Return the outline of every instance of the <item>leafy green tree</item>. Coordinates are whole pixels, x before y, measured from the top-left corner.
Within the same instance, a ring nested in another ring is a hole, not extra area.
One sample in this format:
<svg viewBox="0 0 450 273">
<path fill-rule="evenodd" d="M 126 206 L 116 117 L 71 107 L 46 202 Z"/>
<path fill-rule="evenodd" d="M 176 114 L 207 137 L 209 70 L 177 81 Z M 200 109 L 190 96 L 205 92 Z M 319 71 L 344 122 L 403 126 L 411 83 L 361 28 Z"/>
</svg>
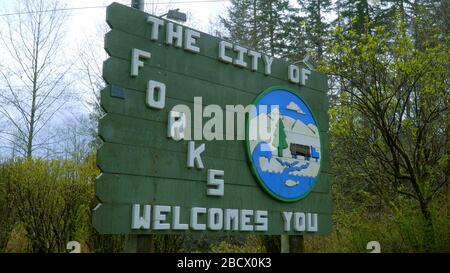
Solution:
<svg viewBox="0 0 450 273">
<path fill-rule="evenodd" d="M 250 47 L 256 49 L 260 49 L 260 39 L 257 38 L 261 35 L 261 31 L 259 29 L 259 19 L 258 0 L 232 0 L 231 5 L 228 9 L 227 17 L 220 17 L 221 22 L 228 31 L 229 32 L 228 37 L 231 40 L 242 45 Z"/>
<path fill-rule="evenodd" d="M 294 47 L 292 40 L 292 30 L 297 27 L 292 17 L 296 10 L 291 7 L 288 0 L 232 0 L 231 5 L 228 9 L 227 17 L 221 17 L 221 21 L 229 33 L 228 38 L 232 41 L 240 44 L 266 53 L 272 56 L 284 57 L 288 55 L 289 49 Z"/>
<path fill-rule="evenodd" d="M 330 0 L 309 0 L 305 1 L 301 0 L 298 0 L 302 12 L 306 14 L 304 17 L 305 27 L 305 33 L 303 33 L 308 43 L 307 45 L 307 49 L 312 52 L 313 52 L 317 59 L 322 59 L 323 55 L 325 51 L 325 45 L 328 34 L 329 27 L 329 23 L 325 22 L 324 13 L 331 11 L 331 4 L 332 4 Z"/>
<path fill-rule="evenodd" d="M 283 57 L 288 55 L 289 42 L 289 32 L 291 25 L 292 15 L 295 13 L 296 9 L 292 8 L 288 0 L 260 0 L 259 8 L 261 12 L 259 16 L 261 24 L 261 32 L 265 35 L 261 36 L 263 42 L 262 47 L 264 51 L 272 56 Z"/>
<path fill-rule="evenodd" d="M 338 0 L 335 2 L 338 17 L 334 23 L 336 25 L 342 27 L 345 32 L 352 30 L 358 34 L 364 33 L 367 29 L 367 22 L 372 20 L 373 16 L 373 6 L 371 6 L 368 0 Z"/>
<path fill-rule="evenodd" d="M 405 24 L 399 21 L 393 38 L 384 27 L 375 27 L 371 33 L 351 33 L 344 36 L 342 27 L 337 27 L 334 37 L 330 43 L 330 58 L 322 64 L 322 71 L 339 79 L 339 90 L 337 103 L 330 113 L 331 127 L 338 138 L 332 145 L 332 149 L 339 149 L 339 172 L 335 175 L 341 174 L 366 183 L 366 190 L 376 193 L 384 203 L 394 211 L 402 211 L 406 203 L 404 199 L 411 201 L 406 206 L 415 208 L 423 217 L 424 250 L 433 250 L 435 243 L 434 221 L 431 212 L 432 200 L 444 194 L 443 190 L 449 185 L 450 165 L 450 116 L 449 112 L 450 92 L 450 76 L 448 68 L 449 43 L 441 43 L 437 35 L 428 36 L 420 48 L 415 48 L 415 40 L 409 35 Z"/>
<path fill-rule="evenodd" d="M 90 205 L 93 195 L 92 182 L 98 173 L 97 169 L 85 164 L 78 165 L 68 161 L 50 161 L 27 159 L 20 159 L 15 162 L 7 163 L 0 178 L 4 184 L 6 195 L 6 205 L 10 212 L 11 217 L 24 227 L 29 244 L 29 251 L 36 252 L 66 252 L 66 244 L 70 241 L 76 240 L 83 244 L 88 235 L 90 227 Z"/>
<path fill-rule="evenodd" d="M 306 26 L 307 25 L 305 17 L 298 13 L 296 15 L 295 13 L 290 16 L 290 20 L 285 23 L 286 35 L 286 39 L 285 48 L 286 52 L 283 57 L 285 57 L 291 62 L 296 62 L 304 59 L 307 54 L 308 56 L 308 46 L 309 44 L 307 39 Z"/>
<path fill-rule="evenodd" d="M 438 21 L 438 25 L 442 34 L 443 38 L 444 37 L 450 36 L 450 1 L 440 1 L 440 2 L 434 9 L 436 15 L 435 20 L 437 17 Z"/>
</svg>

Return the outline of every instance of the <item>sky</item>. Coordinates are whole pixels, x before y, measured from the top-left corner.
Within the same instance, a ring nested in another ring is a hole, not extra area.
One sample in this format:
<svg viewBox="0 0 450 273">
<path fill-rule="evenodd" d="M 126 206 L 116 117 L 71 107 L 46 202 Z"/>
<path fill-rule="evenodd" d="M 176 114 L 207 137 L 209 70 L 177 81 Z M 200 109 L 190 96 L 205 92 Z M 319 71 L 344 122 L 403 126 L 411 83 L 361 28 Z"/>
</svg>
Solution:
<svg viewBox="0 0 450 273">
<path fill-rule="evenodd" d="M 230 2 L 227 0 L 146 0 L 145 11 L 151 13 L 158 15 L 162 15 L 169 9 L 179 8 L 181 12 L 188 13 L 189 24 L 195 24 L 195 28 L 208 33 L 209 22 L 225 11 Z M 110 0 L 60 0 L 69 8 L 81 8 L 90 7 L 92 8 L 70 10 L 70 18 L 67 23 L 71 33 L 75 36 L 91 32 L 94 26 L 105 21 L 105 9 L 100 6 L 106 6 L 114 2 L 130 5 L 131 0 L 118 0 L 114 1 Z M 15 13 L 14 5 L 17 0 L 0 0 L 0 14 Z"/>
</svg>

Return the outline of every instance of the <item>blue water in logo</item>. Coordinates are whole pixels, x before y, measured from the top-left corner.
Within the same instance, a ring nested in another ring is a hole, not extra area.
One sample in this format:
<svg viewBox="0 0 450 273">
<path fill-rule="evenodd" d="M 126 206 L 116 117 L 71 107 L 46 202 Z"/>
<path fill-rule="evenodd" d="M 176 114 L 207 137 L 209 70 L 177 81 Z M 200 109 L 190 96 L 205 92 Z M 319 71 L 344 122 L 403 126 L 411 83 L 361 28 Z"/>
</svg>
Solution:
<svg viewBox="0 0 450 273">
<path fill-rule="evenodd" d="M 297 200 L 302 197 L 306 196 L 316 182 L 317 177 L 303 176 L 289 174 L 293 171 L 300 171 L 309 168 L 311 164 L 320 164 L 320 154 L 311 146 L 312 157 L 304 160 L 295 160 L 294 155 L 291 160 L 286 161 L 281 158 L 272 155 L 272 152 L 261 148 L 266 142 L 262 141 L 256 145 L 251 155 L 252 162 L 257 174 L 267 190 L 280 199 L 288 200 Z M 269 92 L 257 101 L 255 105 L 257 110 L 256 116 L 266 112 L 262 109 L 257 106 L 266 105 L 269 113 L 271 112 L 271 105 L 279 105 L 279 111 L 282 116 L 288 116 L 296 120 L 301 120 L 305 125 L 312 124 L 317 126 L 312 114 L 309 109 L 301 99 L 296 95 L 286 90 L 274 90 Z M 264 157 L 270 160 L 277 160 L 284 168 L 281 173 L 271 172 L 262 170 L 260 164 L 260 157 Z M 287 109 L 287 105 L 292 102 L 301 108 L 301 113 Z M 294 181 L 298 185 L 292 186 L 287 186 L 285 182 L 289 180 Z M 254 117 L 253 114 L 250 118 Z"/>
</svg>

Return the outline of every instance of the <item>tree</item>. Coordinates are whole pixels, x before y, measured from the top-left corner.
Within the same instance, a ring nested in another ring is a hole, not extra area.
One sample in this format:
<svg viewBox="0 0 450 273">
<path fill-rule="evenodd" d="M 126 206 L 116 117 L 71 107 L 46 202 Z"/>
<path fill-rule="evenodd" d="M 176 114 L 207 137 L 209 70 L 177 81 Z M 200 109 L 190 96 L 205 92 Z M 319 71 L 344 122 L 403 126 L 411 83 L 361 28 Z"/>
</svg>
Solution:
<svg viewBox="0 0 450 273">
<path fill-rule="evenodd" d="M 443 36 L 444 37 L 450 36 L 450 1 L 440 1 L 440 4 L 435 6 L 434 11 L 436 15 L 435 19 L 436 18 L 438 18 L 438 24 L 440 29 Z"/>
<path fill-rule="evenodd" d="M 289 5 L 289 1 L 285 0 L 280 1 L 268 0 L 233 0 L 229 9 L 227 18 L 221 17 L 221 20 L 224 26 L 228 31 L 228 38 L 232 41 L 256 50 L 262 51 L 272 56 L 285 57 L 290 53 L 288 49 L 293 47 L 291 35 L 292 35 L 292 30 L 296 28 L 293 16 L 296 10 Z"/>
<path fill-rule="evenodd" d="M 89 139 L 89 145 L 91 150 L 96 150 L 101 144 L 101 140 L 97 137 L 98 131 L 98 120 L 105 114 L 100 102 L 100 91 L 106 86 L 102 76 L 102 65 L 108 56 L 104 49 L 103 38 L 109 30 L 107 24 L 102 22 L 97 28 L 93 35 L 83 37 L 83 38 L 78 46 L 78 60 L 75 65 L 78 71 L 79 71 L 77 81 L 78 85 L 77 87 L 83 94 L 85 98 L 84 104 L 85 110 L 89 113 L 89 117 L 80 119 L 79 125 L 83 128 L 84 134 L 83 133 L 84 138 Z"/>
<path fill-rule="evenodd" d="M 0 31 L 0 40 L 7 55 L 3 55 L 3 63 L 9 64 L 0 66 L 0 75 L 2 92 L 0 94 L 0 113 L 7 121 L 6 129 L 0 133 L 0 137 L 5 144 L 14 148 L 22 156 L 31 157 L 34 151 L 45 149 L 47 145 L 53 141 L 54 136 L 46 129 L 48 125 L 60 111 L 68 100 L 68 84 L 66 75 L 71 70 L 71 65 L 63 54 L 61 46 L 65 17 L 65 13 L 56 9 L 61 8 L 60 1 L 52 0 L 26 0 L 18 2 L 18 15 L 4 17 L 5 21 Z"/>
<path fill-rule="evenodd" d="M 403 197 L 410 200 L 421 214 L 423 219 L 424 246 L 426 250 L 432 250 L 434 245 L 433 217 L 430 211 L 431 204 L 435 197 L 443 194 L 442 190 L 450 183 L 450 152 L 449 148 L 450 136 L 450 116 L 449 112 L 450 94 L 450 76 L 448 68 L 449 43 L 440 43 L 438 35 L 429 35 L 420 48 L 415 48 L 415 40 L 409 35 L 404 23 L 399 21 L 393 38 L 384 27 L 375 27 L 372 33 L 343 35 L 343 29 L 338 27 L 329 47 L 332 51 L 328 60 L 322 64 L 322 71 L 338 78 L 340 92 L 338 104 L 331 113 L 332 127 L 339 137 L 339 145 L 335 147 L 344 149 L 340 159 L 340 172 L 347 175 L 353 174 L 370 185 L 373 191 L 377 193 L 387 206 L 395 210 L 401 210 Z"/>
<path fill-rule="evenodd" d="M 58 158 L 62 158 L 66 160 L 70 160 L 76 163 L 80 164 L 92 153 L 93 149 L 92 145 L 97 138 L 93 138 L 92 131 L 93 130 L 92 125 L 93 121 L 89 117 L 85 116 L 81 116 L 68 121 L 65 127 L 59 128 L 57 129 L 57 133 L 62 139 L 57 149 L 60 155 Z"/>
<path fill-rule="evenodd" d="M 280 116 L 276 126 L 274 138 L 272 142 L 273 147 L 277 147 L 278 155 L 280 157 L 284 156 L 283 155 L 283 150 L 288 147 L 288 145 L 286 141 L 286 137 L 285 128 L 282 120 Z"/>
<path fill-rule="evenodd" d="M 367 29 L 365 28 L 368 26 L 366 23 L 372 20 L 373 16 L 372 6 L 370 5 L 368 0 L 339 0 L 335 3 L 338 15 L 338 17 L 334 23 L 334 24 L 341 27 L 346 31 L 354 31 L 358 34 L 364 33 Z"/>
<path fill-rule="evenodd" d="M 260 29 L 260 11 L 258 8 L 260 0 L 232 0 L 231 5 L 228 9 L 227 17 L 220 16 L 220 21 L 228 32 L 228 38 L 232 41 L 251 48 L 259 50 L 261 49 L 261 38 L 262 33 Z"/>
<path fill-rule="evenodd" d="M 5 164 L 0 175 L 0 180 L 4 185 L 6 206 L 10 212 L 10 219 L 16 220 L 15 224 L 24 226 L 29 244 L 30 251 L 43 253 L 54 252 L 66 252 L 66 243 L 73 240 L 81 242 L 85 240 L 91 227 L 90 222 L 91 204 L 94 194 L 93 182 L 98 174 L 94 159 L 83 164 L 75 164 L 69 161 L 45 161 L 41 159 L 20 159 Z"/>
<path fill-rule="evenodd" d="M 263 35 L 261 37 L 263 50 L 272 56 L 283 57 L 287 56 L 290 42 L 289 39 L 289 33 L 292 16 L 297 10 L 291 7 L 288 0 L 261 0 L 259 6 L 260 11 L 259 20 L 261 23 L 260 30 Z"/>
<path fill-rule="evenodd" d="M 411 17 L 410 10 L 411 10 L 410 1 L 400 0 L 389 0 L 385 1 L 380 1 L 380 8 L 378 14 L 374 16 L 377 21 L 381 21 L 385 26 L 389 26 L 389 29 L 395 28 L 395 19 L 399 14 L 399 20 L 405 23 L 409 22 Z"/>
<path fill-rule="evenodd" d="M 305 37 L 308 42 L 307 46 L 308 50 L 313 52 L 317 59 L 322 59 L 323 55 L 325 51 L 325 46 L 329 25 L 324 18 L 324 13 L 329 12 L 331 8 L 331 0 L 310 0 L 304 1 L 300 0 L 297 2 L 301 5 L 301 9 L 306 15 L 304 16 L 306 33 L 306 37 Z"/>
</svg>

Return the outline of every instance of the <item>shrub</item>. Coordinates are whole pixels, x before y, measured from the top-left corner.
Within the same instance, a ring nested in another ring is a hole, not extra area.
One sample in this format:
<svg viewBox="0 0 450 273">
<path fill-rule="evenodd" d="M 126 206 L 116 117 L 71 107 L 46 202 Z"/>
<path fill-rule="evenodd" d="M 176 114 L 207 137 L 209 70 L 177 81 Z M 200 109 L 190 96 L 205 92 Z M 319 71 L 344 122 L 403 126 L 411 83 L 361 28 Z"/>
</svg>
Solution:
<svg viewBox="0 0 450 273">
<path fill-rule="evenodd" d="M 57 160 L 47 161 L 40 159 L 18 159 L 13 162 L 5 163 L 0 179 L 3 186 L 4 200 L 13 226 L 20 224 L 25 230 L 26 237 L 29 241 L 29 251 L 36 252 L 65 252 L 67 241 L 78 240 L 81 244 L 89 233 L 90 225 L 90 205 L 93 194 L 93 179 L 98 171 L 87 164 L 76 164 L 70 161 Z"/>
</svg>

